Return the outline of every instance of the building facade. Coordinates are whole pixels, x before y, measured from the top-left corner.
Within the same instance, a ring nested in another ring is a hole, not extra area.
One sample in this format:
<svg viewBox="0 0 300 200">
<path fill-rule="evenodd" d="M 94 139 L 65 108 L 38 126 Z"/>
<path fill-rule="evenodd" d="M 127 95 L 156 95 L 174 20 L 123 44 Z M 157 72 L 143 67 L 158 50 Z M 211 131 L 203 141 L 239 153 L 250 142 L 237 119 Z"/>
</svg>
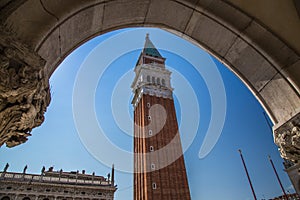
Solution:
<svg viewBox="0 0 300 200">
<path fill-rule="evenodd" d="M 292 193 L 294 194 L 287 194 L 285 197 L 284 195 L 270 199 L 271 200 L 287 200 L 288 197 L 288 200 L 300 200 L 299 195 L 296 193 Z"/>
<path fill-rule="evenodd" d="M 296 163 L 286 160 L 285 159 L 284 164 L 285 170 L 289 177 L 297 194 L 300 195 L 300 163 Z"/>
<path fill-rule="evenodd" d="M 167 199 L 178 200 L 190 200 L 190 194 L 181 144 L 173 97 L 173 89 L 170 81 L 171 77 L 171 73 L 165 66 L 165 60 L 150 40 L 147 33 L 144 48 L 140 55 L 134 70 L 136 75 L 131 87 L 134 93 L 134 97 L 132 103 L 134 107 L 134 161 L 134 200 L 148 200 L 152 199 L 157 200 Z"/>
<path fill-rule="evenodd" d="M 112 175 L 111 179 L 109 174 L 107 178 L 100 176 L 96 176 L 95 173 L 91 174 L 86 174 L 84 170 L 80 173 L 79 171 L 72 172 L 54 171 L 51 166 L 47 172 L 43 167 L 41 174 L 27 174 L 26 171 L 27 167 L 24 168 L 23 173 L 7 172 L 7 166 L 0 174 L 0 200 L 84 200 L 114 200 L 114 193 L 117 189 L 114 183 L 114 171 L 112 168 Z"/>
</svg>

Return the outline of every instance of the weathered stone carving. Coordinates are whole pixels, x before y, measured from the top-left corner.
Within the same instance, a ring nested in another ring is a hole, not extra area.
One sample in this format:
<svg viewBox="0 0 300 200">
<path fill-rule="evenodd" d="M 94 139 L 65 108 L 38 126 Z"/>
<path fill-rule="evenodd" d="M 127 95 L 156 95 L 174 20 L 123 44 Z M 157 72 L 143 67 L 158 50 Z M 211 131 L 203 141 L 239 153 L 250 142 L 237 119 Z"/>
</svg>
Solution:
<svg viewBox="0 0 300 200">
<path fill-rule="evenodd" d="M 287 122 L 274 131 L 274 139 L 276 144 L 278 145 L 281 156 L 286 159 L 295 162 L 300 162 L 300 113 L 299 113 Z"/>
<path fill-rule="evenodd" d="M 9 148 L 25 142 L 30 133 L 33 128 L 39 126 L 44 120 L 44 113 L 50 102 L 50 94 L 48 78 L 44 73 L 45 61 L 37 54 L 4 32 L 0 30 L 0 147 L 5 143 Z"/>
</svg>

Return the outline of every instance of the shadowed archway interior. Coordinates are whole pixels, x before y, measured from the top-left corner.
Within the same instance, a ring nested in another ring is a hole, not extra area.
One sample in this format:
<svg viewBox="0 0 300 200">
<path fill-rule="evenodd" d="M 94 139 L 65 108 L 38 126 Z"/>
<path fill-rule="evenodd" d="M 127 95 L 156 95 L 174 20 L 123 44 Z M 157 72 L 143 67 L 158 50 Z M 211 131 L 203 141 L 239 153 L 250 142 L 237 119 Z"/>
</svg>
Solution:
<svg viewBox="0 0 300 200">
<path fill-rule="evenodd" d="M 31 130 L 42 123 L 44 119 L 43 115 L 50 101 L 49 85 L 48 81 L 50 76 L 67 55 L 84 42 L 98 35 L 124 27 L 156 27 L 164 29 L 184 38 L 209 52 L 222 62 L 238 76 L 258 99 L 274 123 L 274 140 L 280 148 L 281 156 L 294 161 L 300 159 L 300 149 L 297 145 L 300 120 L 300 103 L 299 99 L 300 73 L 300 40 L 298 36 L 300 32 L 300 24 L 296 4 L 292 1 L 257 1 L 249 3 L 237 0 L 224 1 L 220 0 L 199 1 L 189 0 L 148 0 L 104 1 L 100 0 L 92 1 L 79 0 L 73 1 L 48 1 L 18 0 L 16 1 L 0 1 L 1 51 L 1 106 L 0 115 L 2 116 L 0 138 L 0 145 L 5 143 L 9 146 L 14 146 L 26 141 Z"/>
</svg>

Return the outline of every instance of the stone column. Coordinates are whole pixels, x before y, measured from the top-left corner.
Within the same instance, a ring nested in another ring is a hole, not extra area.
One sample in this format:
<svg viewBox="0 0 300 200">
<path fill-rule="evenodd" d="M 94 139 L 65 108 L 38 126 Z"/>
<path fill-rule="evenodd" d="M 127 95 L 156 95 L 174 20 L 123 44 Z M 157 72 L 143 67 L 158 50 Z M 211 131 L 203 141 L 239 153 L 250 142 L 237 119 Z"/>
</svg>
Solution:
<svg viewBox="0 0 300 200">
<path fill-rule="evenodd" d="M 278 128 L 274 130 L 274 139 L 276 144 L 278 145 L 280 154 L 282 158 L 286 159 L 285 164 L 285 170 L 287 173 L 298 195 L 300 192 L 300 139 L 300 113 L 299 113 L 293 117 L 285 123 Z"/>
<path fill-rule="evenodd" d="M 284 124 L 274 130 L 274 139 L 276 144 L 278 145 L 280 153 L 282 158 L 298 163 L 300 162 L 300 113 L 298 113 Z"/>
<path fill-rule="evenodd" d="M 300 195 L 300 174 L 299 176 L 300 163 L 295 163 L 297 164 L 292 163 L 289 163 L 285 162 L 285 170 L 289 177 L 297 194 Z"/>
<path fill-rule="evenodd" d="M 20 144 L 26 142 L 28 136 L 33 128 L 41 125 L 44 120 L 44 113 L 50 102 L 50 94 L 48 77 L 44 73 L 45 60 L 27 46 L 18 41 L 18 40 L 6 32 L 0 27 L 0 147 L 5 143 L 9 148 Z"/>
</svg>

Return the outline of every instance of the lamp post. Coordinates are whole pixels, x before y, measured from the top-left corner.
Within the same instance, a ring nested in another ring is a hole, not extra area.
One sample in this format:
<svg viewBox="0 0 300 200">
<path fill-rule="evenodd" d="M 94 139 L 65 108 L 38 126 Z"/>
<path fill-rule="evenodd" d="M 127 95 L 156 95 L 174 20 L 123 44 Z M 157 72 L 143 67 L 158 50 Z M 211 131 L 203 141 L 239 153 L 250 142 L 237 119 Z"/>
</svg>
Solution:
<svg viewBox="0 0 300 200">
<path fill-rule="evenodd" d="M 287 195 L 284 189 L 280 179 L 277 172 L 273 162 L 270 156 L 270 154 L 268 157 L 273 169 L 279 183 L 285 198 L 287 199 L 285 200 L 289 200 L 288 199 Z"/>
<path fill-rule="evenodd" d="M 257 200 L 256 194 L 255 194 L 253 186 L 248 172 L 244 159 L 242 153 L 242 152 L 239 148 L 238 152 L 239 151 L 243 165 L 248 179 L 252 192 L 254 199 L 255 200 Z"/>
</svg>

